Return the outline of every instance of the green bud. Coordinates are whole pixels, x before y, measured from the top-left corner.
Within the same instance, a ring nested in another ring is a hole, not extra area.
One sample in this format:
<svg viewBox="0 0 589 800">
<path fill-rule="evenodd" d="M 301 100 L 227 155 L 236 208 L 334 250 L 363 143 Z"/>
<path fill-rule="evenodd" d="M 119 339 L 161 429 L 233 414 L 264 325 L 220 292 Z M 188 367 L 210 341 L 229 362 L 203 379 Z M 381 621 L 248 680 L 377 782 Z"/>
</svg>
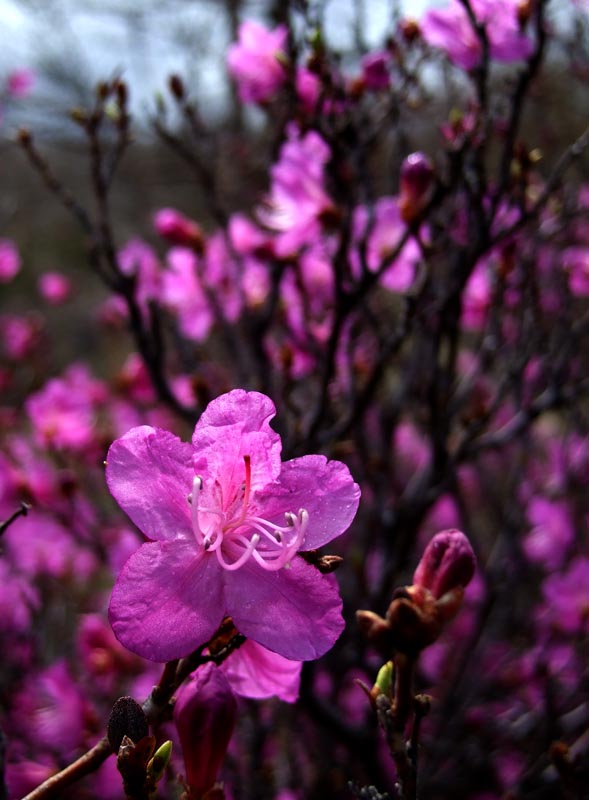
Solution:
<svg viewBox="0 0 589 800">
<path fill-rule="evenodd" d="M 392 661 L 387 661 L 380 669 L 377 675 L 375 685 L 381 693 L 388 697 L 391 697 L 393 678 L 393 674 L 394 666 Z"/>
<path fill-rule="evenodd" d="M 147 766 L 147 772 L 148 780 L 154 784 L 155 784 L 161 780 L 171 758 L 173 744 L 171 740 L 167 740 L 157 749 Z"/>
</svg>

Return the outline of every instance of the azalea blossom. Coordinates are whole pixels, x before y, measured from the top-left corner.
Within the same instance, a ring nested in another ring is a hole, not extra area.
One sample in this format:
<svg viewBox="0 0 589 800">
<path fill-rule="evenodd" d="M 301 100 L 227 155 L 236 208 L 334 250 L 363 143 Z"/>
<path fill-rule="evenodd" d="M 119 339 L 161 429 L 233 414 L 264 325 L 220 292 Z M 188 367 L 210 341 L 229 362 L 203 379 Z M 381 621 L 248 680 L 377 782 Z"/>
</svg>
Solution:
<svg viewBox="0 0 589 800">
<path fill-rule="evenodd" d="M 263 204 L 257 209 L 257 216 L 261 224 L 270 230 L 276 232 L 275 251 L 279 257 L 289 257 L 296 253 L 304 246 L 314 244 L 321 235 L 323 218 L 335 213 L 334 204 L 325 189 L 325 167 L 331 156 L 329 147 L 320 135 L 312 130 L 302 135 L 295 124 L 290 124 L 287 129 L 287 138 L 280 150 L 279 159 L 271 169 L 271 188 Z"/>
<path fill-rule="evenodd" d="M 128 649 L 156 662 L 185 656 L 211 639 L 225 616 L 230 616 L 239 632 L 287 659 L 304 660 L 318 658 L 332 646 L 343 629 L 341 601 L 334 575 L 324 575 L 296 553 L 318 548 L 345 532 L 354 518 L 361 493 L 344 464 L 314 454 L 280 463 L 281 437 L 268 425 L 276 410 L 270 399 L 261 393 L 235 390 L 211 402 L 196 425 L 190 445 L 167 431 L 146 426 L 134 428 L 110 446 L 107 463 L 107 482 L 113 497 L 150 540 L 128 559 L 113 589 L 109 613 L 115 635 Z"/>
<path fill-rule="evenodd" d="M 430 9 L 425 13 L 420 26 L 423 37 L 428 44 L 446 51 L 451 61 L 463 69 L 468 70 L 478 67 L 482 54 L 481 44 L 464 8 L 457 0 L 452 0 L 447 7 Z M 513 0 L 473 0 L 472 7 L 477 21 L 485 25 L 489 43 L 490 58 L 500 62 L 509 63 L 526 58 L 532 53 L 533 41 L 521 31 L 517 14 L 519 5 Z"/>
<path fill-rule="evenodd" d="M 240 99 L 246 103 L 261 103 L 272 100 L 286 80 L 287 75 L 284 65 L 287 59 L 286 48 L 288 32 L 285 26 L 281 25 L 273 30 L 269 30 L 256 21 L 248 20 L 239 25 L 238 41 L 230 46 L 227 55 L 227 64 L 230 73 L 237 83 Z"/>
<path fill-rule="evenodd" d="M 18 273 L 21 267 L 21 262 L 19 253 L 13 242 L 8 239 L 0 239 L 0 283 L 7 283 L 13 279 Z"/>
</svg>

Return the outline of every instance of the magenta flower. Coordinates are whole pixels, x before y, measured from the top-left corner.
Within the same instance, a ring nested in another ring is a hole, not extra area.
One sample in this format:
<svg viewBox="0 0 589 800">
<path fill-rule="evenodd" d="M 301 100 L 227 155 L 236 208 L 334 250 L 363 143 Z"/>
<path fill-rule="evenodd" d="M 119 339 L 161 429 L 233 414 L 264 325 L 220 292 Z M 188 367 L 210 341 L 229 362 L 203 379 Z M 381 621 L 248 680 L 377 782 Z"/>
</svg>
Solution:
<svg viewBox="0 0 589 800">
<path fill-rule="evenodd" d="M 458 66 L 466 70 L 474 69 L 480 62 L 482 51 L 479 39 L 469 20 L 464 7 L 456 0 L 451 0 L 450 4 L 443 8 L 429 9 L 425 14 L 420 25 L 423 37 L 429 45 L 445 50 L 451 61 Z M 491 58 L 501 62 L 508 63 L 527 58 L 533 50 L 532 40 L 522 33 L 517 15 L 518 3 L 514 0 L 473 0 L 472 7 L 477 20 L 486 26 Z"/>
<path fill-rule="evenodd" d="M 40 276 L 38 280 L 38 291 L 45 301 L 51 305 L 59 306 L 65 302 L 70 298 L 72 291 L 72 287 L 69 278 L 62 273 L 55 271 L 47 271 Z"/>
<path fill-rule="evenodd" d="M 542 618 L 542 622 L 547 622 L 559 630 L 567 634 L 580 634 L 586 631 L 589 619 L 589 559 L 578 555 L 569 565 L 565 573 L 553 573 L 545 580 L 542 588 L 544 598 L 545 612 Z"/>
<path fill-rule="evenodd" d="M 51 379 L 38 391 L 28 397 L 25 403 L 25 409 L 33 426 L 35 439 L 41 446 L 59 450 L 68 450 L 85 454 L 95 441 L 98 408 L 107 400 L 106 387 L 99 381 L 93 378 L 85 365 L 80 363 L 74 363 L 68 368 L 63 376 Z"/>
<path fill-rule="evenodd" d="M 31 91 L 35 82 L 36 77 L 33 70 L 26 68 L 20 68 L 9 73 L 6 80 L 6 90 L 8 95 L 15 99 L 25 98 Z"/>
<path fill-rule="evenodd" d="M 357 206 L 354 211 L 353 222 L 354 244 L 359 244 L 368 236 L 366 251 L 366 265 L 371 272 L 376 272 L 388 262 L 380 280 L 381 285 L 393 292 L 404 292 L 412 286 L 420 256 L 420 252 L 417 242 L 413 237 L 409 238 L 394 261 L 391 258 L 408 227 L 403 220 L 398 196 L 386 196 L 378 199 L 374 205 L 374 220 L 369 228 L 369 210 L 364 206 Z M 359 275 L 362 266 L 358 250 L 354 248 L 350 254 L 351 264 L 354 275 Z"/>
<path fill-rule="evenodd" d="M 342 630 L 341 603 L 334 575 L 323 575 L 296 554 L 325 545 L 347 529 L 354 517 L 361 494 L 345 465 L 314 454 L 280 464 L 281 439 L 268 425 L 276 410 L 270 399 L 260 393 L 235 390 L 212 401 L 195 427 L 191 446 L 166 431 L 145 426 L 135 428 L 113 443 L 108 454 L 107 481 L 111 492 L 122 508 L 151 541 L 142 545 L 127 561 L 113 589 L 109 615 L 116 637 L 130 650 L 156 662 L 185 656 L 211 638 L 224 617 L 230 615 L 240 633 L 287 658 L 300 661 L 318 658 L 332 646 Z"/>
<path fill-rule="evenodd" d="M 296 125 L 292 124 L 287 127 L 287 138 L 280 150 L 279 159 L 271 169 L 271 187 L 263 205 L 258 208 L 257 215 L 262 225 L 277 233 L 275 244 L 276 254 L 280 257 L 289 257 L 298 252 L 303 246 L 315 243 L 322 233 L 322 220 L 336 213 L 333 202 L 325 190 L 325 167 L 331 156 L 329 147 L 319 134 L 312 130 L 301 135 Z"/>
<path fill-rule="evenodd" d="M 13 279 L 18 273 L 21 267 L 21 262 L 19 252 L 11 240 L 7 239 L 0 239 L 0 283 L 7 283 Z"/>
<path fill-rule="evenodd" d="M 287 57 L 285 51 L 288 33 L 286 27 L 282 25 L 271 31 L 259 23 L 251 20 L 242 23 L 239 28 L 238 41 L 229 47 L 227 58 L 228 69 L 238 86 L 239 98 L 246 103 L 262 103 L 273 99 L 286 80 L 287 75 L 284 66 Z"/>
</svg>

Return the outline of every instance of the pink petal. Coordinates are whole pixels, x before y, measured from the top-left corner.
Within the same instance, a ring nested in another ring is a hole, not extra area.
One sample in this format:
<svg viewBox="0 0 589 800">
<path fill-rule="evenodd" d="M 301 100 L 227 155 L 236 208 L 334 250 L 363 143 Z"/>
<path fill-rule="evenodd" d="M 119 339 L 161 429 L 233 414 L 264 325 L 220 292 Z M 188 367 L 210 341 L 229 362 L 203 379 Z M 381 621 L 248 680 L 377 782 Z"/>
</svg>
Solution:
<svg viewBox="0 0 589 800">
<path fill-rule="evenodd" d="M 117 639 L 131 651 L 152 661 L 163 662 L 186 656 L 209 640 L 216 631 L 224 616 L 222 571 L 215 557 L 198 551 L 191 541 L 145 543 L 128 559 L 114 587 L 109 608 L 109 619 Z"/>
<path fill-rule="evenodd" d="M 354 481 L 346 465 L 337 461 L 328 461 L 323 455 L 309 455 L 283 463 L 279 479 L 258 494 L 253 500 L 259 516 L 279 525 L 284 525 L 284 512 L 297 513 L 302 507 L 309 513 L 309 523 L 301 550 L 308 550 L 320 547 L 343 533 L 350 525 L 356 513 L 360 497 L 360 488 Z"/>
<path fill-rule="evenodd" d="M 141 426 L 132 429 L 112 444 L 107 455 L 106 479 L 111 493 L 125 512 L 147 537 L 157 540 L 169 540 L 181 537 L 192 537 L 190 506 L 187 498 L 192 489 L 194 473 L 192 466 L 192 447 L 169 432 L 147 426 Z"/>
<path fill-rule="evenodd" d="M 250 562 L 234 572 L 227 584 L 225 592 L 228 613 L 241 633 L 276 653 L 292 660 L 312 660 L 318 658 L 331 648 L 345 627 L 341 614 L 342 604 L 334 575 L 323 575 L 296 556 L 290 567 L 271 573 Z"/>
<path fill-rule="evenodd" d="M 245 476 L 244 465 L 244 456 L 249 454 L 251 462 L 251 485 L 252 491 L 270 482 L 279 474 L 281 444 L 279 435 L 271 429 L 269 422 L 276 412 L 274 405 L 268 397 L 258 392 L 248 392 L 238 389 L 218 397 L 207 406 L 195 428 L 192 441 L 195 450 L 194 468 L 197 473 L 217 479 L 223 488 L 223 495 L 228 497 L 231 487 L 242 484 Z"/>
<path fill-rule="evenodd" d="M 275 696 L 287 702 L 294 702 L 298 699 L 302 662 L 289 660 L 263 647 L 252 640 L 248 640 L 220 666 L 228 679 L 233 690 L 240 696 L 259 699 Z"/>
</svg>

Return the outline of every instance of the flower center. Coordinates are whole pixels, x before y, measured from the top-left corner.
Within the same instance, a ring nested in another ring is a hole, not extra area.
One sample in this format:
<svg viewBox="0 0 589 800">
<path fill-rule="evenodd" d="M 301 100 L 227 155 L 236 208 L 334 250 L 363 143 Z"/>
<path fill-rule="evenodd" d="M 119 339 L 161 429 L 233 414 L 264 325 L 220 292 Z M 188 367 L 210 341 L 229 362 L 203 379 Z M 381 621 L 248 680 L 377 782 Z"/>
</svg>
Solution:
<svg viewBox="0 0 589 800">
<path fill-rule="evenodd" d="M 206 493 L 207 505 L 202 503 L 205 486 L 201 476 L 194 476 L 192 490 L 188 498 L 191 505 L 192 527 L 196 541 L 207 552 L 215 553 L 220 565 L 225 569 L 231 571 L 238 569 L 251 559 L 267 571 L 275 571 L 289 566 L 291 560 L 301 547 L 309 520 L 308 512 L 301 508 L 297 512 L 285 511 L 285 524 L 279 525 L 254 513 L 250 505 L 251 493 L 251 460 L 249 455 L 244 455 L 245 480 L 236 494 L 229 502 L 223 502 L 221 488 L 217 481 Z"/>
</svg>

